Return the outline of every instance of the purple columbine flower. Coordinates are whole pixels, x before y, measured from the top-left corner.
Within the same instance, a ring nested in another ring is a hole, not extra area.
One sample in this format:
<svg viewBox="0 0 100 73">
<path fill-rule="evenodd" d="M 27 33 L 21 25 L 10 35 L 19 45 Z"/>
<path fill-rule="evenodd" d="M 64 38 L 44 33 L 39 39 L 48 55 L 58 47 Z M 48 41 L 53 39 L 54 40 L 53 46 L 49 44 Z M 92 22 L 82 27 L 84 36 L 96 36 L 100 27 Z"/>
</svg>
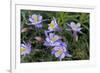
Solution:
<svg viewBox="0 0 100 73">
<path fill-rule="evenodd" d="M 44 43 L 45 46 L 58 46 L 59 45 L 61 40 L 60 41 L 61 37 L 57 35 L 56 35 L 53 33 L 49 33 L 49 35 L 47 35 L 46 40 Z"/>
<path fill-rule="evenodd" d="M 22 55 L 26 56 L 28 53 L 29 55 L 32 49 L 31 48 L 31 44 L 29 43 L 22 43 L 20 49 L 21 56 Z"/>
<path fill-rule="evenodd" d="M 48 30 L 51 31 L 55 31 L 60 30 L 59 25 L 58 27 L 58 23 L 57 23 L 55 18 L 54 17 L 50 24 L 47 25 L 49 25 Z"/>
<path fill-rule="evenodd" d="M 82 30 L 81 25 L 80 23 L 74 24 L 76 23 L 72 22 L 69 24 L 68 25 L 70 29 L 65 29 L 71 31 L 72 31 L 74 39 L 77 41 L 78 39 L 78 37 L 77 33 L 82 33 L 81 30 Z"/>
<path fill-rule="evenodd" d="M 60 61 L 64 58 L 66 57 L 64 56 L 71 57 L 71 56 L 68 52 L 66 48 L 67 48 L 67 45 L 66 44 L 62 42 L 63 43 L 58 46 L 55 46 L 52 50 L 51 54 L 55 55 L 55 57 L 59 58 Z"/>
<path fill-rule="evenodd" d="M 33 14 L 33 15 L 29 17 L 29 21 L 31 22 L 31 25 L 35 25 L 35 27 L 40 28 L 42 28 L 42 16 L 40 15 Z"/>
</svg>

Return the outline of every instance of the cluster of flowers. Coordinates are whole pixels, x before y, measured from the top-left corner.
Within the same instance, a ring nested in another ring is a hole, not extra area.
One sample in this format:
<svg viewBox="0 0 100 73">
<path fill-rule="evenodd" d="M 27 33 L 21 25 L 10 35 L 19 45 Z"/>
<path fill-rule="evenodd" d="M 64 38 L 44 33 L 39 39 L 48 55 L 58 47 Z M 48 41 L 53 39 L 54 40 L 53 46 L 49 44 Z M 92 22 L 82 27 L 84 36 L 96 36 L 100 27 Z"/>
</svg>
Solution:
<svg viewBox="0 0 100 73">
<path fill-rule="evenodd" d="M 68 51 L 67 48 L 67 42 L 66 44 L 63 40 L 62 42 L 62 37 L 58 35 L 55 34 L 55 32 L 60 32 L 60 28 L 55 18 L 53 16 L 53 19 L 52 19 L 50 24 L 48 24 L 48 30 L 43 31 L 45 32 L 46 39 L 45 37 L 44 45 L 48 47 L 52 47 L 51 54 L 58 58 L 59 60 L 63 60 L 61 59 L 65 58 L 65 56 L 70 57 L 71 57 L 71 56 Z M 80 23 L 74 24 L 76 23 L 72 22 L 71 23 L 67 25 L 70 27 L 65 30 L 72 32 L 73 36 L 76 40 L 77 42 L 78 38 L 78 34 L 76 33 L 82 33 L 81 30 L 83 28 L 79 27 L 81 26 Z M 44 21 L 42 16 L 40 15 L 33 14 L 33 15 L 29 17 L 29 21 L 32 23 L 29 25 L 33 25 L 37 28 L 42 28 L 43 27 L 42 22 Z M 31 51 L 31 44 L 29 43 L 22 43 L 21 46 L 21 55 L 24 55 L 25 57 L 25 55 L 30 53 Z"/>
</svg>

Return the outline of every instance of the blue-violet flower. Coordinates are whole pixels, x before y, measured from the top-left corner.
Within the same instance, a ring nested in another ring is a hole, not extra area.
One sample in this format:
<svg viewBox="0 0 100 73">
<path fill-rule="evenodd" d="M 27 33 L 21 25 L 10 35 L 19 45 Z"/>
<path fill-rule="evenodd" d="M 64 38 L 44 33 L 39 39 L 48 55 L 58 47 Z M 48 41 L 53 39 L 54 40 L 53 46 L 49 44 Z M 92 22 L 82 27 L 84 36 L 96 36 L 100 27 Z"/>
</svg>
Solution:
<svg viewBox="0 0 100 73">
<path fill-rule="evenodd" d="M 60 29 L 58 25 L 58 23 L 57 23 L 55 18 L 54 17 L 50 24 L 47 25 L 49 25 L 48 30 L 51 31 L 58 31 Z"/>
<path fill-rule="evenodd" d="M 21 56 L 22 55 L 26 56 L 28 53 L 29 55 L 32 49 L 31 48 L 31 44 L 29 43 L 22 43 L 20 49 Z"/>
<path fill-rule="evenodd" d="M 29 21 L 31 22 L 31 25 L 35 25 L 35 27 L 40 28 L 42 28 L 42 21 L 43 17 L 40 15 L 33 14 L 33 15 L 29 17 Z"/>
<path fill-rule="evenodd" d="M 74 39 L 77 41 L 78 41 L 78 33 L 82 33 L 81 30 L 82 30 L 81 25 L 80 23 L 74 24 L 76 23 L 72 22 L 69 24 L 68 23 L 69 29 L 65 29 L 71 31 L 72 31 Z"/>
</svg>

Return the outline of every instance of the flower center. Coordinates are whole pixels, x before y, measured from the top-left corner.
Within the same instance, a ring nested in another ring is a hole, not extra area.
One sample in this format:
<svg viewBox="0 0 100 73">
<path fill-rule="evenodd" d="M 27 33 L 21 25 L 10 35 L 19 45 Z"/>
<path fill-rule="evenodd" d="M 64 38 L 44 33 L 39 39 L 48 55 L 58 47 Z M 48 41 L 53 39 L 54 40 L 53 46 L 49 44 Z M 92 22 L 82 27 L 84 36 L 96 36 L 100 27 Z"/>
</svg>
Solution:
<svg viewBox="0 0 100 73">
<path fill-rule="evenodd" d="M 50 28 L 54 29 L 52 28 L 54 28 L 54 24 L 52 22 L 50 25 Z"/>
<path fill-rule="evenodd" d="M 34 21 L 37 22 L 38 22 L 38 16 L 34 16 Z"/>
<path fill-rule="evenodd" d="M 20 51 L 21 53 L 25 51 L 27 49 L 25 48 L 21 48 Z"/>
<path fill-rule="evenodd" d="M 56 36 L 55 38 L 54 36 L 51 40 L 54 42 L 57 40 Z"/>
<path fill-rule="evenodd" d="M 61 49 L 57 51 L 57 55 L 58 53 L 59 55 L 63 53 L 63 50 Z"/>
</svg>

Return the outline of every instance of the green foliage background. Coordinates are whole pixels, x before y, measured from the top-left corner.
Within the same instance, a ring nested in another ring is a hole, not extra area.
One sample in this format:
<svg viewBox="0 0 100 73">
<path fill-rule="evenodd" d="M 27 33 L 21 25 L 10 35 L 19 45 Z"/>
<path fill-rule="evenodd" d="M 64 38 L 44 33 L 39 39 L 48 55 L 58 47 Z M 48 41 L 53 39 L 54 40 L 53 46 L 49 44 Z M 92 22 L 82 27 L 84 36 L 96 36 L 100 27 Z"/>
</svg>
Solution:
<svg viewBox="0 0 100 73">
<path fill-rule="evenodd" d="M 29 55 L 25 56 L 21 56 L 21 62 L 25 63 L 26 62 L 39 62 L 54 61 L 58 61 L 58 59 L 53 55 L 51 55 L 51 50 L 49 49 L 46 48 L 48 47 L 43 46 L 43 43 L 35 42 L 37 41 L 33 38 L 37 36 L 42 36 L 40 37 L 45 38 L 44 31 L 48 29 L 48 25 L 51 21 L 54 16 L 56 18 L 59 25 L 62 29 L 63 32 L 56 33 L 65 37 L 64 42 L 65 40 L 68 44 L 68 49 L 69 53 L 73 56 L 69 58 L 67 57 L 64 58 L 63 61 L 74 60 L 88 60 L 89 58 L 90 53 L 89 50 L 89 26 L 90 28 L 89 23 L 89 13 L 73 12 L 56 12 L 46 11 L 42 11 L 26 10 L 21 10 L 21 29 L 27 27 L 27 28 L 30 26 L 26 25 L 30 22 L 29 21 L 28 19 L 30 15 L 35 14 L 39 14 L 43 16 L 43 19 L 49 19 L 48 21 L 44 22 L 43 23 L 43 27 L 44 25 L 43 29 L 36 29 L 33 27 L 34 29 L 33 30 L 21 33 L 21 43 L 23 40 L 27 42 L 28 41 L 30 40 L 32 43 L 32 51 Z M 71 32 L 65 30 L 67 27 L 67 23 L 71 22 L 72 21 L 73 21 L 77 23 L 77 22 L 81 23 L 81 27 L 83 28 L 82 30 L 83 34 L 78 34 L 79 37 L 77 42 L 74 42 L 73 39 Z"/>
</svg>

